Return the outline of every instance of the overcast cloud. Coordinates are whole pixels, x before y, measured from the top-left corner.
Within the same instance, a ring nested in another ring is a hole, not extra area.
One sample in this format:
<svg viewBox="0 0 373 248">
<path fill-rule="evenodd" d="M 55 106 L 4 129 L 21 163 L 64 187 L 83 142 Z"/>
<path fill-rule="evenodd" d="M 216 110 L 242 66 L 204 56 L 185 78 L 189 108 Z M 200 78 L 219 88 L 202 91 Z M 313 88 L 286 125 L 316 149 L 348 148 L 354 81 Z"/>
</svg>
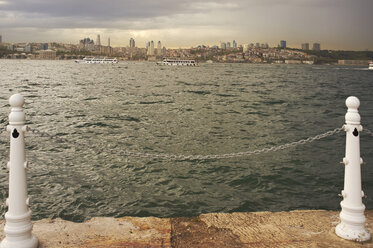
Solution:
<svg viewBox="0 0 373 248">
<path fill-rule="evenodd" d="M 209 1 L 201 0 L 75 0 L 0 0 L 0 33 L 3 37 L 3 42 L 43 42 L 52 41 L 74 43 L 85 37 L 95 38 L 99 33 L 103 41 L 110 36 L 112 45 L 128 45 L 129 38 L 135 38 L 137 45 L 143 47 L 148 40 L 161 40 L 167 47 L 188 47 L 200 44 L 217 44 L 221 41 L 231 41 L 235 39 L 239 44 L 261 42 L 267 42 L 273 46 L 278 44 L 280 40 L 285 39 L 291 47 L 299 47 L 302 42 L 319 42 L 323 48 L 338 49 L 352 49 L 356 50 L 373 49 L 373 17 L 371 13 L 373 9 L 373 0 L 367 0 L 230 0 L 213 0 Z"/>
</svg>

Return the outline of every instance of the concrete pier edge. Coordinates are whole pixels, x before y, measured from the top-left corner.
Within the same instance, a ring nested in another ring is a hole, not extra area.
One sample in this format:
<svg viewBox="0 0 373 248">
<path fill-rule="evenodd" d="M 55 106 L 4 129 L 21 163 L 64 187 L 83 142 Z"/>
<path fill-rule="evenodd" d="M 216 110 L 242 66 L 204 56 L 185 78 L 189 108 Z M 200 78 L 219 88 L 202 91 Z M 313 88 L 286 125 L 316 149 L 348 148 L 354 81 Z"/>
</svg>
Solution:
<svg viewBox="0 0 373 248">
<path fill-rule="evenodd" d="M 112 247 L 197 247 L 298 247 L 373 247 L 372 240 L 362 243 L 344 240 L 335 234 L 335 227 L 339 222 L 339 211 L 313 210 L 297 210 L 288 212 L 251 212 L 217 213 L 202 214 L 196 217 L 161 218 L 151 217 L 126 217 L 120 218 L 96 217 L 82 223 L 76 223 L 59 219 L 45 219 L 33 222 L 34 226 L 33 232 L 39 239 L 39 248 L 46 248 L 95 247 L 99 248 Z M 373 210 L 366 210 L 367 222 L 366 227 L 372 234 Z M 3 230 L 5 220 L 0 220 L 0 230 Z M 0 238 L 4 238 L 4 231 L 0 232 Z"/>
</svg>

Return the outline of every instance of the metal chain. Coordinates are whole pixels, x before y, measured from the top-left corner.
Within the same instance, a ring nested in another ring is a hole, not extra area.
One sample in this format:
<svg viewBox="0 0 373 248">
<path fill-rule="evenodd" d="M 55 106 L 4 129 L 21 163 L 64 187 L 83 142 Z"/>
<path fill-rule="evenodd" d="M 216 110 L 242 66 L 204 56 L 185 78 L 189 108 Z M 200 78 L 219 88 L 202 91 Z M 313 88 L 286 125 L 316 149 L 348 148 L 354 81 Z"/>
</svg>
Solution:
<svg viewBox="0 0 373 248">
<path fill-rule="evenodd" d="M 232 153 L 217 155 L 180 155 L 159 153 L 159 154 L 130 151 L 123 150 L 118 153 L 124 156 L 141 158 L 169 160 L 173 161 L 198 160 L 204 160 L 223 159 L 241 157 L 260 154 L 264 153 L 273 152 L 301 145 L 325 138 L 336 134 L 342 131 L 344 127 L 341 127 L 321 134 L 297 141 L 272 147 L 259 149 L 251 151 Z M 33 129 L 28 126 L 27 130 L 41 137 L 45 137 L 61 142 L 65 142 L 72 143 L 71 141 L 66 139 L 48 134 L 48 133 Z M 94 149 L 99 149 L 103 151 L 104 147 L 98 147 L 88 146 L 89 148 Z M 74 142 L 76 145 L 88 147 L 86 144 L 81 144 Z"/>
<path fill-rule="evenodd" d="M 372 136 L 373 136 L 373 132 L 366 128 L 364 128 L 363 131 L 368 134 Z"/>
</svg>

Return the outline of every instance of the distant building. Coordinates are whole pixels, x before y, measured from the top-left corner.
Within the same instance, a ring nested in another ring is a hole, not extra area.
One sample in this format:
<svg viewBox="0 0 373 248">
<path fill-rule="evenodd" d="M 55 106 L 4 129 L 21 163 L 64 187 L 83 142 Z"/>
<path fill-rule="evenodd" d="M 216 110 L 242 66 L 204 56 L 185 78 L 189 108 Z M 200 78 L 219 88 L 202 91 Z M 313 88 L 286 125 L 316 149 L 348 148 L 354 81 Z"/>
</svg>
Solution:
<svg viewBox="0 0 373 248">
<path fill-rule="evenodd" d="M 225 50 L 226 48 L 226 43 L 222 42 L 221 45 L 221 49 Z"/>
<path fill-rule="evenodd" d="M 236 49 L 237 48 L 237 44 L 235 40 L 233 40 L 233 48 Z"/>
<path fill-rule="evenodd" d="M 25 52 L 30 53 L 32 52 L 32 46 L 28 43 L 27 43 L 24 50 Z"/>
<path fill-rule="evenodd" d="M 149 55 L 152 56 L 155 54 L 154 49 L 154 41 L 150 41 Z"/>
<path fill-rule="evenodd" d="M 131 48 L 135 48 L 135 40 L 132 38 L 130 38 L 129 47 Z"/>
<path fill-rule="evenodd" d="M 250 45 L 248 44 L 244 44 L 243 48 L 243 52 L 248 52 L 250 47 Z"/>
<path fill-rule="evenodd" d="M 41 50 L 39 53 L 39 58 L 42 59 L 51 60 L 55 60 L 56 58 L 56 51 L 50 50 Z"/>
<path fill-rule="evenodd" d="M 79 48 L 82 50 L 86 50 L 93 51 L 94 49 L 94 41 L 89 38 L 84 38 L 84 39 L 79 41 Z"/>
<path fill-rule="evenodd" d="M 226 47 L 228 49 L 232 48 L 231 47 L 231 43 L 229 42 L 227 42 Z"/>
<path fill-rule="evenodd" d="M 309 50 L 309 43 L 305 43 L 301 44 L 301 49 L 304 50 Z"/>
<path fill-rule="evenodd" d="M 256 43 L 255 47 L 258 48 L 260 47 L 260 43 Z"/>
<path fill-rule="evenodd" d="M 158 41 L 157 46 L 157 55 L 161 55 L 162 53 L 161 41 Z"/>
<path fill-rule="evenodd" d="M 48 43 L 43 43 L 41 44 L 40 45 L 40 50 L 48 50 Z"/>
<path fill-rule="evenodd" d="M 2 42 L 2 36 L 0 34 L 0 45 Z"/>
<path fill-rule="evenodd" d="M 8 45 L 7 49 L 11 51 L 14 51 L 15 47 L 13 44 L 9 44 L 11 45 Z"/>
<path fill-rule="evenodd" d="M 282 48 L 286 48 L 287 46 L 286 45 L 286 41 L 285 40 L 281 40 L 280 43 L 280 47 Z"/>
<path fill-rule="evenodd" d="M 110 47 L 110 36 L 108 39 L 108 47 Z"/>
<path fill-rule="evenodd" d="M 101 46 L 100 36 L 98 33 L 96 41 L 96 45 Z"/>
<path fill-rule="evenodd" d="M 313 43 L 313 47 L 312 50 L 316 51 L 320 51 L 320 43 Z"/>
</svg>

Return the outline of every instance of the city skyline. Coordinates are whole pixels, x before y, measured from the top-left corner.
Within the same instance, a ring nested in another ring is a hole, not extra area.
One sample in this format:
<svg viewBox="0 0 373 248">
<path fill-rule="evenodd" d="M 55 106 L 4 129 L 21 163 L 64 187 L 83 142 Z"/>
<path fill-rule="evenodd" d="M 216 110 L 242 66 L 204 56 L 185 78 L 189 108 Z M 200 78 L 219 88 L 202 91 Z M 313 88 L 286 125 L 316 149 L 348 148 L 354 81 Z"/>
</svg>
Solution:
<svg viewBox="0 0 373 248">
<path fill-rule="evenodd" d="M 112 0 L 103 2 L 98 0 L 63 1 L 31 0 L 0 0 L 0 33 L 4 42 L 57 42 L 77 44 L 83 37 L 90 37 L 94 40 L 99 34 L 104 41 L 110 37 L 112 46 L 128 46 L 129 38 L 134 38 L 138 47 L 144 47 L 149 40 L 162 40 L 162 44 L 169 48 L 192 47 L 199 45 L 218 45 L 222 42 L 231 42 L 235 40 L 238 44 L 257 43 L 267 43 L 271 46 L 277 46 L 281 40 L 286 40 L 288 47 L 300 48 L 303 43 L 322 43 L 322 49 L 360 50 L 373 49 L 373 29 L 369 26 L 373 21 L 370 11 L 373 7 L 373 1 L 367 0 L 332 0 L 328 1 L 316 0 L 299 0 L 227 1 L 215 0 L 211 1 L 189 0 L 174 1 L 168 0 L 154 2 L 149 0 L 145 0 L 136 2 Z"/>
</svg>

